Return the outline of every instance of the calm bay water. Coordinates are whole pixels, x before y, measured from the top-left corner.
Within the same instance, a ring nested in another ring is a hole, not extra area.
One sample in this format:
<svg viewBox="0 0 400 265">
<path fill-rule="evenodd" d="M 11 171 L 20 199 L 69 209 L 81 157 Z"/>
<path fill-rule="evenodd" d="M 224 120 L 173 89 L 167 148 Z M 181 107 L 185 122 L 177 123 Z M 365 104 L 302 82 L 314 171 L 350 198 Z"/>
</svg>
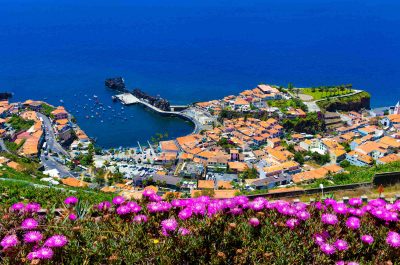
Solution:
<svg viewBox="0 0 400 265">
<path fill-rule="evenodd" d="M 104 147 L 136 145 L 136 141 L 144 142 L 157 132 L 168 132 L 171 137 L 187 134 L 192 130 L 190 124 L 179 119 L 163 118 L 138 106 L 127 107 L 121 111 L 121 104 L 111 102 L 112 92 L 104 88 L 104 79 L 111 76 L 124 76 L 129 88 L 139 87 L 152 94 L 159 94 L 177 104 L 218 98 L 250 88 L 261 82 L 285 85 L 291 81 L 297 86 L 310 86 L 348 83 L 372 93 L 372 106 L 393 105 L 400 97 L 400 15 L 400 3 L 396 1 L 351 1 L 284 0 L 215 1 L 149 0 L 145 1 L 123 0 L 116 1 L 17 0 L 0 2 L 0 90 L 14 91 L 16 100 L 47 98 L 50 103 L 57 105 L 62 98 L 67 108 L 76 116 L 80 125 Z M 98 119 L 87 118 L 96 113 L 89 111 L 94 93 L 106 107 Z M 121 117 L 115 117 L 115 113 L 119 113 Z M 87 109 L 81 109 L 87 103 Z"/>
</svg>

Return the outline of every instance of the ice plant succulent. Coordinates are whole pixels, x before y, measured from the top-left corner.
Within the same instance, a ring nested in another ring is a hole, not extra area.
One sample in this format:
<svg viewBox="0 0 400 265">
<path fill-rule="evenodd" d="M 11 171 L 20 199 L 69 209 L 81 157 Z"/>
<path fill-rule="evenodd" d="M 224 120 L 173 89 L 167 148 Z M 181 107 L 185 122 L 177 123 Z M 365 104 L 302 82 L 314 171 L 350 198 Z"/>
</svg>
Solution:
<svg viewBox="0 0 400 265">
<path fill-rule="evenodd" d="M 400 248 L 400 234 L 396 232 L 390 231 L 392 232 L 389 232 L 387 237 L 386 239 L 386 243 L 392 247 L 395 248 Z"/>
<path fill-rule="evenodd" d="M 19 243 L 18 239 L 16 235 L 9 235 L 7 236 L 6 236 L 1 240 L 0 245 L 5 249 L 13 248 L 14 247 L 18 245 Z"/>
<path fill-rule="evenodd" d="M 71 196 L 72 197 L 67 197 L 64 201 L 65 204 L 70 205 L 74 205 L 78 203 L 78 198 Z"/>
<path fill-rule="evenodd" d="M 338 219 L 336 215 L 332 214 L 324 214 L 321 216 L 321 220 L 324 224 L 331 225 L 336 225 L 338 223 Z"/>
<path fill-rule="evenodd" d="M 67 238 L 63 235 L 53 235 L 53 236 L 47 239 L 44 244 L 45 247 L 55 248 L 59 248 L 65 246 L 68 242 Z"/>
<path fill-rule="evenodd" d="M 257 227 L 260 223 L 259 219 L 255 217 L 253 217 L 249 219 L 249 224 L 254 227 Z"/>
<path fill-rule="evenodd" d="M 27 230 L 32 230 L 37 228 L 38 227 L 38 223 L 35 219 L 31 218 L 27 218 L 29 219 L 26 219 L 22 222 L 21 227 L 22 229 Z"/>
<path fill-rule="evenodd" d="M 118 205 L 120 205 L 124 203 L 125 201 L 124 197 L 120 196 L 117 196 L 112 199 L 113 204 Z"/>
<path fill-rule="evenodd" d="M 360 219 L 356 217 L 349 217 L 346 221 L 346 225 L 349 229 L 356 230 L 360 228 Z"/>
<path fill-rule="evenodd" d="M 163 220 L 161 223 L 162 228 L 164 228 L 167 232 L 170 231 L 174 231 L 176 230 L 178 226 L 178 222 L 175 219 L 171 218 L 169 219 Z"/>
<path fill-rule="evenodd" d="M 362 242 L 366 243 L 367 244 L 372 244 L 374 242 L 374 238 L 370 235 L 362 235 L 361 238 Z"/>
<path fill-rule="evenodd" d="M 38 231 L 30 231 L 26 233 L 23 238 L 25 243 L 35 243 L 39 242 L 43 239 L 43 235 Z"/>
</svg>

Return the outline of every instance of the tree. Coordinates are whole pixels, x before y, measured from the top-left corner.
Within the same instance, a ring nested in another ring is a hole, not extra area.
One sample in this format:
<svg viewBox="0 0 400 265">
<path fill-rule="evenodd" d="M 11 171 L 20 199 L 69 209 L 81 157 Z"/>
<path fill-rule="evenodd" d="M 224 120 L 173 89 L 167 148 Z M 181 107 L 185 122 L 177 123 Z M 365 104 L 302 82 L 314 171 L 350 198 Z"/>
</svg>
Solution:
<svg viewBox="0 0 400 265">
<path fill-rule="evenodd" d="M 256 168 L 254 167 L 250 167 L 252 168 L 248 168 L 242 173 L 241 178 L 244 179 L 254 179 L 258 178 L 258 172 Z"/>
<path fill-rule="evenodd" d="M 294 155 L 294 160 L 300 164 L 301 165 L 303 165 L 305 160 L 304 159 L 303 155 L 299 152 L 296 152 Z"/>
</svg>

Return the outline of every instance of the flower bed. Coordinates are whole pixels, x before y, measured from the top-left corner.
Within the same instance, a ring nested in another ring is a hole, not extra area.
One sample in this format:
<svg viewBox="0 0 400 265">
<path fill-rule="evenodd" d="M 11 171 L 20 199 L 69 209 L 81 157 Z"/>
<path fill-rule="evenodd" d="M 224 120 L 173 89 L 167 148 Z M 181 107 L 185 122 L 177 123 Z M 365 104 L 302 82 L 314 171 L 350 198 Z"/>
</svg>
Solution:
<svg viewBox="0 0 400 265">
<path fill-rule="evenodd" d="M 351 199 L 347 204 L 330 199 L 308 205 L 300 202 L 270 201 L 260 198 L 250 201 L 244 196 L 223 200 L 214 200 L 204 196 L 194 199 L 164 201 L 150 190 L 146 190 L 142 201 L 126 201 L 123 197 L 117 196 L 111 202 L 105 201 L 91 207 L 74 197 L 67 197 L 60 208 L 43 210 L 38 203 L 17 203 L 8 208 L 1 208 L 3 217 L 0 223 L 1 257 L 6 264 L 21 264 L 26 263 L 47 264 L 209 264 L 383 264 L 390 261 L 395 264 L 400 263 L 400 246 L 399 221 L 400 201 L 390 204 L 381 199 L 373 200 L 366 204 L 359 199 Z"/>
</svg>

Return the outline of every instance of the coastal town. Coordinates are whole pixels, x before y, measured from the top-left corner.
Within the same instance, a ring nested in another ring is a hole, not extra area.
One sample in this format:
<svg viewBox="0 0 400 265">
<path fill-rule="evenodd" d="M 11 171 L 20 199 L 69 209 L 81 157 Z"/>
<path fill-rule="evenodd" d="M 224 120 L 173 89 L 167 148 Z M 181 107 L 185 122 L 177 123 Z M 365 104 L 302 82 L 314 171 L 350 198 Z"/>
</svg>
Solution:
<svg viewBox="0 0 400 265">
<path fill-rule="evenodd" d="M 135 96 L 126 92 L 117 96 L 120 101 L 129 100 L 142 104 L 151 111 L 157 111 L 163 114 L 180 116 L 192 122 L 194 128 L 193 133 L 172 139 L 160 134 L 139 146 L 103 149 L 81 129 L 73 116 L 62 106 L 54 106 L 43 101 L 29 100 L 17 103 L 5 97 L 0 103 L 0 147 L 2 151 L 0 159 L 3 169 L 2 177 L 7 177 L 7 172 L 28 172 L 35 180 L 49 186 L 67 186 L 123 195 L 128 198 L 141 198 L 144 190 L 149 187 L 162 195 L 170 194 L 181 197 L 195 197 L 206 195 L 218 198 L 230 198 L 240 194 L 268 194 L 300 190 L 321 185 L 349 184 L 364 181 L 354 177 L 354 172 L 380 165 L 389 165 L 400 162 L 400 102 L 385 108 L 370 109 L 365 91 L 353 89 L 351 85 L 311 88 L 296 88 L 290 84 L 286 87 L 261 84 L 252 89 L 247 89 L 236 95 L 228 95 L 223 98 L 174 108 L 165 101 L 158 100 L 156 105 L 140 93 Z M 36 165 L 38 172 L 32 173 L 29 163 Z M 163 109 L 159 109 L 161 101 Z"/>
</svg>

